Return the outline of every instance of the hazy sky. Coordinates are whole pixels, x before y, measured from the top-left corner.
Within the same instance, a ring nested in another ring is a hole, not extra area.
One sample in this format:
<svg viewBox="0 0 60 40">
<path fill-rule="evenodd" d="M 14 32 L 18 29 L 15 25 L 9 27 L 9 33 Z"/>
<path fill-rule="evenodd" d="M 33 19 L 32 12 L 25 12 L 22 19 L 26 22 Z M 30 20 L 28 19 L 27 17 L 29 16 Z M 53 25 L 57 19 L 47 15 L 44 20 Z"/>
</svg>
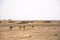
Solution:
<svg viewBox="0 0 60 40">
<path fill-rule="evenodd" d="M 16 19 L 23 20 L 60 20 L 60 0 L 0 0 L 0 19 L 15 19 L 18 20 Z"/>
</svg>

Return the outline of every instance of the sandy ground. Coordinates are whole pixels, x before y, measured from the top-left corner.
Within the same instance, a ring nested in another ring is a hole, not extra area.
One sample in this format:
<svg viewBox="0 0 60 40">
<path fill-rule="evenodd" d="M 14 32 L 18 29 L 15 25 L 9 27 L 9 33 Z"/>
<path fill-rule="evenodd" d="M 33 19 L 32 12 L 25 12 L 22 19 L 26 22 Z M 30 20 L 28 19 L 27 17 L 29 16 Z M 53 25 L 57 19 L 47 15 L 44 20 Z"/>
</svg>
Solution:
<svg viewBox="0 0 60 40">
<path fill-rule="evenodd" d="M 37 22 L 31 22 L 30 20 L 29 22 L 25 22 L 24 21 L 20 23 L 23 23 L 23 24 L 29 24 L 29 25 L 26 26 L 26 25 L 20 25 L 19 21 L 18 22 L 10 21 L 9 22 L 5 20 L 5 21 L 0 21 L 0 40 L 60 40 L 60 21 L 57 22 L 57 21 L 52 21 L 51 23 L 50 21 L 40 21 L 41 22 L 37 21 Z M 35 24 L 39 24 L 39 26 Z M 31 25 L 30 25 L 30 22 L 31 22 Z M 18 23 L 19 25 L 17 25 Z M 15 25 L 16 24 L 16 25 Z M 32 24 L 33 24 L 33 25 Z M 52 24 L 53 24 L 53 25 Z M 14 25 L 14 26 L 13 25 Z M 32 26 L 31 26 L 32 25 Z M 50 26 L 49 26 L 50 25 Z"/>
<path fill-rule="evenodd" d="M 15 27 L 11 30 L 10 31 L 9 27 L 0 27 L 0 40 L 60 40 L 60 26 L 34 26 L 36 27 L 31 28 L 33 27 L 29 28 L 24 28 L 26 29 L 21 28 L 21 30 L 19 27 Z"/>
</svg>

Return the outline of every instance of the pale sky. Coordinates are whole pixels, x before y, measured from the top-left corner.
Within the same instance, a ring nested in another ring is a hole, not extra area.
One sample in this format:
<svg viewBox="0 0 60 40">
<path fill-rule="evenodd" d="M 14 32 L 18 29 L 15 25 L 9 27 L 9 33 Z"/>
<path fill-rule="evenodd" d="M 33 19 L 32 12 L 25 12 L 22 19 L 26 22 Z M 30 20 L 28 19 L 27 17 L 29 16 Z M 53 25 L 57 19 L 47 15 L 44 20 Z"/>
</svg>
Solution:
<svg viewBox="0 0 60 40">
<path fill-rule="evenodd" d="M 4 20 L 8 19 L 19 20 L 60 20 L 60 0 L 0 0 L 0 19 L 6 19 Z"/>
</svg>

